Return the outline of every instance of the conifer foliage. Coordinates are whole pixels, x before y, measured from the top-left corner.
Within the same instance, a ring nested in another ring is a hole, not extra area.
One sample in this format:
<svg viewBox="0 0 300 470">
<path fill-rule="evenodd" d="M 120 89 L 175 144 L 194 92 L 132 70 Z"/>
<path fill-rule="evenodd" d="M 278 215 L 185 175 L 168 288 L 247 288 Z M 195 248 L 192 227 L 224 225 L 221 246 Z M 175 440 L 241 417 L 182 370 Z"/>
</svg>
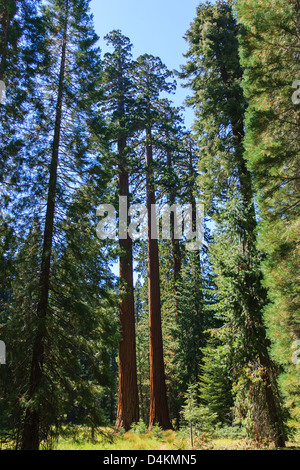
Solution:
<svg viewBox="0 0 300 470">
<path fill-rule="evenodd" d="M 187 63 L 182 72 L 193 92 L 189 102 L 196 107 L 196 134 L 199 140 L 200 153 L 198 181 L 208 210 L 217 223 L 214 239 L 215 243 L 211 248 L 211 258 L 218 288 L 219 303 L 218 308 L 224 319 L 224 325 L 220 334 L 227 343 L 231 344 L 232 366 L 235 371 L 235 411 L 245 422 L 252 437 L 266 435 L 265 437 L 275 439 L 276 445 L 284 445 L 285 436 L 276 379 L 276 369 L 269 356 L 265 325 L 263 321 L 263 308 L 266 303 L 266 293 L 262 285 L 261 259 L 256 247 L 256 219 L 252 176 L 247 167 L 244 147 L 245 127 L 244 122 L 247 105 L 241 85 L 242 77 L 242 69 L 239 59 L 239 27 L 230 6 L 224 2 L 218 2 L 214 5 L 208 3 L 199 6 L 196 19 L 187 33 L 190 48 L 187 54 Z"/>
<path fill-rule="evenodd" d="M 118 196 L 127 198 L 126 210 L 129 211 L 129 205 L 132 200 L 130 193 L 130 180 L 132 164 L 132 154 L 130 150 L 130 141 L 133 137 L 135 125 L 134 113 L 135 83 L 133 79 L 133 73 L 134 67 L 131 54 L 132 46 L 129 39 L 119 31 L 113 31 L 104 38 L 114 48 L 113 53 L 106 53 L 102 81 L 103 87 L 106 91 L 105 107 L 109 110 L 107 114 L 109 129 L 110 127 L 112 149 L 116 148 L 116 152 L 118 183 Z M 132 424 L 139 421 L 138 391 L 137 384 L 136 351 L 135 324 L 134 288 L 133 279 L 133 253 L 132 240 L 128 233 L 119 240 L 120 253 L 119 258 L 120 296 L 119 315 L 122 338 L 119 347 L 119 392 L 116 428 L 129 430 Z M 130 218 L 126 219 L 126 227 L 130 222 Z"/>
<path fill-rule="evenodd" d="M 299 1 L 274 1 L 269 2 L 261 1 L 258 6 L 255 2 L 237 1 L 236 6 L 243 32 L 241 36 L 241 53 L 244 76 L 243 86 L 249 105 L 246 115 L 247 132 L 245 143 L 248 165 L 253 173 L 260 215 L 259 240 L 259 247 L 265 254 L 263 265 L 265 276 L 264 283 L 269 293 L 269 302 L 265 309 L 265 319 L 272 345 L 271 350 L 275 360 L 284 368 L 280 378 L 281 388 L 296 428 L 299 417 L 299 367 L 292 358 L 300 337 L 299 326 L 299 162 L 300 155 L 299 140 L 299 100 L 297 100 L 297 84 L 299 87 L 299 28 L 300 16 Z"/>
<path fill-rule="evenodd" d="M 299 430 L 299 154 L 299 24 L 300 4 L 294 0 L 247 0 L 200 2 L 186 35 L 187 49 L 180 72 L 171 73 L 160 58 L 147 53 L 134 57 L 134 44 L 118 29 L 99 32 L 108 46 L 106 54 L 101 54 L 88 0 L 0 0 L 0 341 L 6 345 L 6 364 L 0 364 L 0 442 L 6 449 L 33 450 L 54 448 L 64 431 L 89 428 L 92 438 L 107 425 L 116 433 L 138 429 L 157 431 L 157 427 L 189 432 L 191 447 L 198 446 L 197 433 L 214 436 L 221 430 L 238 425 L 254 442 L 284 448 L 290 432 Z M 186 231 L 178 235 L 176 211 L 187 205 L 191 208 L 190 231 L 196 233 L 198 203 L 205 207 L 203 243 L 191 249 Z M 184 126 L 184 108 L 174 107 L 171 97 L 177 86 L 175 75 L 182 80 L 190 95 L 185 104 L 196 112 L 192 129 Z M 106 238 L 98 235 L 99 205 L 113 205 L 115 225 Z M 168 209 L 168 218 L 162 220 L 161 213 Z M 115 263 L 120 263 L 118 276 L 114 272 Z"/>
</svg>

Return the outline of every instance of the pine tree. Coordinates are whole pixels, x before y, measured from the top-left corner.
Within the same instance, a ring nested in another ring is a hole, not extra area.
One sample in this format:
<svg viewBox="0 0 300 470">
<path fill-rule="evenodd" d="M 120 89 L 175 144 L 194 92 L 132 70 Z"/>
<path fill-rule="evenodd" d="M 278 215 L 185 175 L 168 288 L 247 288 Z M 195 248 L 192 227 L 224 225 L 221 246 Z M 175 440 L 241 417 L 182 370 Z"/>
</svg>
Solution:
<svg viewBox="0 0 300 470">
<path fill-rule="evenodd" d="M 45 49 L 42 44 L 42 39 L 44 32 L 42 21 L 38 15 L 36 6 L 40 2 L 18 1 L 7 2 L 3 1 L 0 4 L 0 20 L 1 24 L 0 37 L 0 74 L 1 88 L 5 86 L 5 94 L 0 103 L 0 139 L 1 143 L 0 150 L 0 162 L 1 204 L 2 210 L 6 210 L 13 199 L 11 195 L 12 190 L 18 194 L 22 189 L 21 179 L 23 172 L 24 150 L 27 144 L 23 134 L 29 124 L 29 117 L 34 108 L 33 103 L 37 92 L 35 84 L 45 57 Z M 11 208 L 8 212 L 12 218 Z"/>
<path fill-rule="evenodd" d="M 6 347 L 6 363 L 5 368 L 1 364 L 1 371 L 0 388 L 1 392 L 0 413 L 0 439 L 6 440 L 5 430 L 9 429 L 11 422 L 11 417 L 10 413 L 12 408 L 7 405 L 12 391 L 11 386 L 10 374 L 8 370 L 8 359 L 10 347 L 10 339 L 5 330 L 4 326 L 9 318 L 10 305 L 12 298 L 12 286 L 15 275 L 17 240 L 11 225 L 11 221 L 9 217 L 5 217 L 0 213 L 1 228 L 0 229 L 0 302 L 0 338 L 4 343 Z"/>
<path fill-rule="evenodd" d="M 228 359 L 228 353 L 226 345 L 225 346 L 212 336 L 208 341 L 206 345 L 202 350 L 203 356 L 199 386 L 200 395 L 200 399 L 203 404 L 208 407 L 211 412 L 217 414 L 218 422 L 224 424 L 232 424 L 233 413 L 232 411 L 234 403 L 232 392 L 232 378 L 230 374 L 230 367 Z"/>
<path fill-rule="evenodd" d="M 148 307 L 147 282 L 141 282 L 139 277 L 135 286 L 135 299 L 136 321 L 136 332 L 137 354 L 137 366 L 138 386 L 140 410 L 140 419 L 145 423 L 149 423 L 150 397 L 150 386 L 149 379 L 150 375 L 149 366 L 149 318 Z M 140 267 L 140 262 L 138 270 L 140 276 L 143 271 Z M 145 259 L 143 256 L 140 260 L 145 264 Z M 140 261 L 137 257 L 137 262 Z M 147 270 L 147 265 L 144 266 Z"/>
<path fill-rule="evenodd" d="M 300 416 L 298 366 L 292 360 L 294 342 L 300 338 L 298 319 L 299 303 L 298 270 L 299 244 L 299 105 L 292 99 L 297 90 L 292 87 L 299 77 L 299 2 L 274 0 L 270 2 L 263 1 L 258 4 L 254 2 L 237 1 L 236 6 L 241 27 L 241 55 L 244 72 L 243 86 L 249 105 L 246 115 L 246 123 L 247 129 L 245 143 L 247 164 L 253 173 L 260 217 L 258 241 L 260 250 L 264 253 L 263 269 L 265 274 L 264 284 L 268 289 L 268 303 L 265 309 L 265 319 L 271 341 L 271 354 L 283 369 L 280 379 L 281 389 L 296 426 Z"/>
<path fill-rule="evenodd" d="M 188 103 L 195 106 L 196 116 L 195 130 L 200 149 L 199 172 L 199 182 L 208 211 L 218 223 L 218 233 L 215 237 L 215 243 L 210 250 L 212 262 L 217 279 L 219 302 L 219 312 L 223 312 L 226 325 L 223 330 L 227 334 L 222 338 L 228 342 L 232 342 L 237 384 L 237 393 L 236 400 L 241 400 L 242 405 L 246 403 L 245 395 L 249 397 L 248 405 L 242 411 L 243 416 L 249 412 L 254 423 L 251 432 L 274 440 L 277 446 L 283 446 L 285 437 L 276 379 L 276 369 L 269 356 L 265 325 L 262 318 L 262 310 L 266 301 L 266 291 L 261 287 L 262 277 L 260 266 L 260 256 L 256 248 L 256 218 L 251 174 L 247 167 L 244 155 L 244 113 L 247 105 L 241 88 L 242 70 L 239 60 L 238 47 L 239 28 L 230 6 L 224 2 L 217 2 L 216 6 L 209 3 L 199 5 L 196 18 L 187 34 L 190 48 L 187 54 L 188 61 L 181 76 L 188 78 L 188 84 L 194 92 Z M 258 393 L 255 386 L 262 387 Z"/>
<path fill-rule="evenodd" d="M 42 11 L 46 34 L 44 42 L 47 46 L 47 57 L 40 75 L 39 92 L 34 111 L 30 117 L 32 126 L 24 138 L 28 137 L 26 154 L 22 200 L 18 208 L 24 206 L 26 215 L 30 206 L 32 217 L 39 212 L 39 222 L 42 228 L 39 274 L 39 278 L 35 293 L 36 297 L 35 305 L 31 311 L 33 326 L 31 333 L 30 369 L 27 388 L 23 394 L 25 401 L 25 413 L 20 448 L 25 449 L 38 449 L 42 440 L 47 438 L 52 425 L 57 421 L 60 409 L 54 407 L 50 413 L 45 403 L 47 397 L 47 386 L 51 381 L 49 362 L 55 353 L 55 334 L 59 332 L 53 327 L 56 317 L 53 313 L 54 283 L 56 265 L 54 260 L 62 254 L 64 236 L 61 221 L 66 215 L 68 207 L 72 200 L 72 193 L 84 180 L 94 174 L 98 156 L 96 155 L 93 162 L 87 150 L 92 142 L 90 135 L 102 132 L 102 125 L 97 112 L 97 103 L 100 99 L 99 88 L 100 67 L 99 52 L 95 45 L 98 38 L 93 31 L 87 1 L 78 2 L 53 0 L 43 7 Z M 30 220 L 27 215 L 27 231 L 31 228 Z M 46 201 L 46 210 L 39 210 Z M 33 153 L 33 148 L 37 148 L 33 158 L 29 158 Z M 44 186 L 44 180 L 48 180 L 48 186 Z M 42 202 L 45 193 L 47 199 Z"/>
<path fill-rule="evenodd" d="M 1 310 L 0 314 L 1 332 L 7 345 L 7 353 L 10 358 L 13 336 L 11 337 L 5 328 L 6 323 L 10 321 L 13 301 L 15 280 L 18 267 L 20 244 L 22 238 L 16 229 L 18 222 L 19 214 L 11 210 L 10 204 L 17 199 L 22 189 L 21 179 L 23 171 L 24 151 L 26 144 L 23 133 L 28 124 L 28 117 L 33 108 L 25 90 L 32 96 L 36 96 L 35 82 L 41 62 L 39 55 L 44 48 L 39 48 L 44 30 L 37 12 L 36 6 L 39 2 L 18 1 L 0 2 L 0 79 L 5 88 L 5 99 L 1 100 L 0 107 L 0 155 L 1 175 L 0 179 L 1 221 Z M 3 412 L 2 416 L 5 421 L 2 431 L 10 429 L 12 424 L 17 422 L 18 410 L 13 409 L 16 384 L 9 365 L 1 374 L 1 389 L 3 393 Z M 24 358 L 20 354 L 19 358 L 20 364 Z"/>
<path fill-rule="evenodd" d="M 95 209 L 104 179 L 97 181 L 94 175 L 93 182 L 83 186 L 76 192 L 68 208 L 67 221 L 63 221 L 65 242 L 56 255 L 56 261 L 52 281 L 52 296 L 49 307 L 56 312 L 47 332 L 51 338 L 57 335 L 57 339 L 51 343 L 51 363 L 48 367 L 52 377 L 59 371 L 69 371 L 64 380 L 67 388 L 60 387 L 59 397 L 63 397 L 63 409 L 78 424 L 88 425 L 92 431 L 106 423 L 109 417 L 101 402 L 114 386 L 114 377 L 111 373 L 111 358 L 115 351 L 115 346 L 119 338 L 117 318 L 117 296 L 112 293 L 115 287 L 104 248 L 97 238 L 95 229 L 96 225 Z M 62 414 L 56 418 L 59 423 L 63 423 Z"/>
<path fill-rule="evenodd" d="M 34 221 L 27 239 L 23 240 L 14 233 L 12 235 L 18 248 L 14 260 L 14 269 L 10 269 L 8 273 L 10 279 L 9 300 L 6 305 L 6 309 L 1 311 L 1 318 L 3 337 L 8 346 L 7 377 L 1 377 L 1 385 L 4 391 L 3 396 L 3 404 L 6 411 L 7 422 L 4 430 L 4 438 L 9 439 L 14 443 L 16 449 L 20 448 L 20 440 L 21 426 L 24 410 L 24 403 L 21 398 L 25 394 L 30 368 L 28 357 L 31 351 L 32 332 L 34 328 L 34 320 L 31 315 L 37 300 L 38 277 L 36 271 L 41 258 L 41 252 L 40 247 L 41 235 L 37 221 Z"/>
</svg>

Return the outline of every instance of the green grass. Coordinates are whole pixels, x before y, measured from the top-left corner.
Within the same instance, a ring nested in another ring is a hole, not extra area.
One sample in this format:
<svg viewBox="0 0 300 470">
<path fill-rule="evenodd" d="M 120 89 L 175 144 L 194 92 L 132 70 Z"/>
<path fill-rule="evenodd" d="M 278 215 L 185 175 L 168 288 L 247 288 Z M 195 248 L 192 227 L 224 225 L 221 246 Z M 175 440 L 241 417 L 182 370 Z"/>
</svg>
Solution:
<svg viewBox="0 0 300 470">
<path fill-rule="evenodd" d="M 188 435 L 181 432 L 169 431 L 163 431 L 160 433 L 147 432 L 142 434 L 134 432 L 116 433 L 110 428 L 102 428 L 94 437 L 92 441 L 90 430 L 83 428 L 77 429 L 76 435 L 68 435 L 60 437 L 54 450 L 131 450 L 135 451 L 142 450 L 191 450 Z M 249 442 L 244 438 L 210 438 L 204 434 L 195 440 L 194 450 L 200 449 L 215 450 L 240 450 L 273 449 L 272 445 L 266 445 L 263 447 L 257 444 Z M 296 448 L 300 451 L 300 442 L 291 442 L 287 444 L 287 448 Z"/>
<path fill-rule="evenodd" d="M 167 450 L 175 450 L 174 441 L 175 441 L 176 433 L 172 431 L 163 431 L 159 437 L 150 432 L 139 434 L 133 432 L 119 433 L 115 433 L 111 428 L 103 428 L 100 432 L 96 434 L 93 441 L 87 430 L 82 429 L 76 433 L 76 437 L 71 435 L 59 438 L 58 442 L 56 446 L 56 450 L 160 450 L 162 447 Z"/>
<path fill-rule="evenodd" d="M 134 451 L 145 450 L 160 450 L 164 451 L 191 450 L 188 430 L 176 432 L 171 430 L 167 431 L 162 431 L 156 428 L 152 432 L 144 431 L 139 426 L 134 431 L 117 433 L 110 427 L 101 428 L 94 434 L 93 439 L 89 428 L 75 426 L 66 428 L 64 433 L 60 436 L 53 448 L 55 450 L 101 450 L 105 451 L 128 450 Z M 194 450 L 240 450 L 273 449 L 272 444 L 263 446 L 253 442 L 249 442 L 241 433 L 238 437 L 236 430 L 235 433 L 225 428 L 221 430 L 218 436 L 210 437 L 205 433 L 194 438 Z M 300 450 L 300 434 L 294 441 L 286 443 L 286 448 Z M 10 449 L 11 447 L 9 442 L 1 444 L 1 449 Z"/>
</svg>

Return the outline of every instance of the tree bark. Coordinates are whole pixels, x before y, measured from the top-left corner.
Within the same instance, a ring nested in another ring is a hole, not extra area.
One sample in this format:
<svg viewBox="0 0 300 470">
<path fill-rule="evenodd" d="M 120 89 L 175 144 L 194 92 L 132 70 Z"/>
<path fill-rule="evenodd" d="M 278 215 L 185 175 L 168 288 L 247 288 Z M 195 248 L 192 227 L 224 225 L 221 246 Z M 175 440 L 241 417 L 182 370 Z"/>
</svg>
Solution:
<svg viewBox="0 0 300 470">
<path fill-rule="evenodd" d="M 165 380 L 161 316 L 161 307 L 160 284 L 159 261 L 158 240 L 151 235 L 151 223 L 155 202 L 155 195 L 152 164 L 153 162 L 153 152 L 151 138 L 151 131 L 149 128 L 146 133 L 147 140 L 146 147 L 146 165 L 147 169 L 146 178 L 147 205 L 148 223 L 148 278 L 149 312 L 150 360 L 150 406 L 149 429 L 156 424 L 160 425 L 164 429 L 171 429 L 172 427 L 170 422 Z"/>
<path fill-rule="evenodd" d="M 117 429 L 124 428 L 127 432 L 133 423 L 138 422 L 139 418 L 139 405 L 137 381 L 136 349 L 135 326 L 134 292 L 133 273 L 132 241 L 127 232 L 127 239 L 119 239 L 119 246 L 121 250 L 119 264 L 119 274 L 121 285 L 119 312 L 119 319 L 121 327 L 122 338 L 119 345 L 119 387 L 117 417 L 115 426 Z M 125 165 L 121 165 L 118 184 L 119 184 L 119 194 L 122 196 L 129 196 L 129 176 Z M 126 145 L 126 138 L 120 138 L 118 144 L 118 151 L 120 156 L 123 156 Z"/>
<path fill-rule="evenodd" d="M 118 403 L 116 423 L 116 429 L 124 428 L 127 432 L 133 423 L 138 422 L 139 418 L 139 404 L 137 380 L 136 344 L 135 327 L 134 285 L 133 278 L 133 264 L 132 241 L 127 232 L 126 239 L 119 239 L 120 256 L 119 261 L 120 295 L 119 316 L 122 337 L 119 345 L 119 382 Z M 126 153 L 127 140 L 127 136 L 122 134 L 126 127 L 124 77 L 123 65 L 120 59 L 117 63 L 118 75 L 118 89 L 119 93 L 118 104 L 119 125 L 121 130 L 118 141 L 119 174 L 118 183 L 119 195 L 129 197 L 129 188 L 128 157 Z M 130 221 L 130 219 L 127 215 L 127 228 Z"/>
<path fill-rule="evenodd" d="M 243 228 L 244 234 L 243 238 L 244 250 L 250 261 L 256 250 L 256 234 L 257 224 L 254 203 L 254 195 L 251 174 L 248 169 L 244 157 L 244 149 L 243 144 L 244 136 L 244 123 L 242 119 L 238 122 L 233 118 L 231 119 L 232 127 L 232 132 L 235 140 L 238 174 L 240 185 L 240 189 L 243 201 L 244 208 L 248 210 L 247 221 Z M 274 442 L 276 447 L 285 447 L 285 442 L 286 438 L 282 414 L 280 410 L 279 394 L 274 373 L 274 365 L 271 359 L 268 351 L 269 341 L 267 337 L 265 326 L 262 317 L 258 320 L 253 318 L 252 322 L 253 326 L 253 330 L 252 334 L 261 336 L 261 351 L 259 355 L 261 364 L 264 366 L 266 372 L 265 377 L 265 388 L 266 406 L 269 422 L 274 432 Z M 261 292 L 261 299 L 267 302 L 267 293 L 262 287 Z M 257 304 L 257 298 L 253 298 L 253 313 L 260 308 Z M 250 286 L 248 291 L 255 290 L 256 286 Z"/>
<path fill-rule="evenodd" d="M 52 152 L 48 190 L 47 206 L 43 242 L 42 260 L 41 267 L 39 289 L 39 299 L 37 307 L 37 332 L 35 337 L 32 355 L 31 371 L 29 385 L 28 398 L 29 404 L 26 410 L 22 438 L 21 450 L 39 450 L 41 436 L 40 432 L 41 424 L 41 404 L 39 403 L 34 406 L 32 402 L 36 399 L 44 376 L 44 358 L 45 348 L 44 346 L 47 333 L 46 323 L 48 311 L 49 294 L 50 286 L 50 274 L 54 224 L 56 192 L 57 184 L 57 172 L 61 129 L 62 115 L 63 92 L 65 71 L 67 38 L 68 12 L 68 0 L 66 0 L 65 10 L 66 12 L 63 36 L 57 101 L 56 110 L 54 136 L 52 148 Z"/>
<path fill-rule="evenodd" d="M 244 253 L 251 259 L 256 249 L 256 233 L 257 225 L 254 202 L 254 195 L 251 174 L 247 167 L 244 155 L 244 139 L 245 135 L 244 126 L 244 115 L 236 116 L 233 113 L 230 117 L 232 132 L 234 139 L 237 169 L 240 187 L 244 208 L 248 211 L 247 220 L 242 228 L 243 236 Z M 261 317 L 259 324 L 254 317 L 252 321 L 254 332 L 256 327 L 260 328 L 262 341 L 260 359 L 261 364 L 265 366 L 266 372 L 265 384 L 266 400 L 266 407 L 270 424 L 274 430 L 274 442 L 276 446 L 284 447 L 286 438 L 282 416 L 280 410 L 278 395 L 275 390 L 276 384 L 273 379 L 273 365 L 268 352 L 268 341 L 266 333 L 266 329 Z M 229 76 L 225 67 L 221 67 L 221 76 L 225 85 L 229 86 Z M 253 314 L 259 307 L 257 304 L 257 298 L 253 298 Z M 265 291 L 262 295 L 262 300 L 267 301 L 267 295 Z M 256 289 L 250 286 L 250 290 Z M 227 95 L 227 100 L 231 97 Z"/>
<path fill-rule="evenodd" d="M 179 239 L 175 238 L 175 217 L 173 212 L 171 212 L 170 222 L 171 226 L 171 241 L 172 253 L 173 275 L 174 290 L 175 312 L 176 316 L 178 316 L 178 284 L 180 279 L 181 263 L 181 250 L 180 246 Z M 175 204 L 176 200 L 176 190 L 175 190 L 173 173 L 171 153 L 168 150 L 167 155 L 167 160 L 168 174 L 170 179 L 169 184 L 169 202 L 171 207 Z M 167 139 L 168 141 L 168 134 Z"/>
</svg>

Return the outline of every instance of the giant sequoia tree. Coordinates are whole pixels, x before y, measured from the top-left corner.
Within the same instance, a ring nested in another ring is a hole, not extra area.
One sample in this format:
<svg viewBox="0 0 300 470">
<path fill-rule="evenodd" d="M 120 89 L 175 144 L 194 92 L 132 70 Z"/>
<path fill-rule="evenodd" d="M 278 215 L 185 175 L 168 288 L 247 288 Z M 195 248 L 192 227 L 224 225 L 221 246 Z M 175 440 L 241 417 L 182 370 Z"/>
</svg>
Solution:
<svg viewBox="0 0 300 470">
<path fill-rule="evenodd" d="M 150 409 L 149 428 L 157 423 L 165 429 L 171 428 L 166 392 L 161 321 L 161 306 L 159 261 L 158 238 L 155 230 L 156 210 L 154 159 L 154 133 L 164 115 L 160 115 L 159 100 L 160 93 L 164 91 L 170 92 L 173 88 L 173 84 L 167 81 L 171 74 L 158 58 L 145 54 L 137 59 L 136 71 L 139 77 L 138 89 L 139 111 L 145 133 L 146 193 L 146 198 L 148 222 L 148 279 L 149 313 L 150 353 Z"/>
<path fill-rule="evenodd" d="M 262 310 L 266 301 L 266 293 L 261 284 L 262 278 L 259 253 L 256 248 L 256 218 L 251 174 L 247 167 L 244 152 L 244 119 L 246 104 L 241 86 L 242 74 L 238 51 L 238 27 L 230 6 L 224 2 L 217 2 L 216 6 L 208 3 L 198 6 L 196 19 L 187 33 L 187 38 L 190 47 L 187 55 L 187 63 L 183 70 L 183 75 L 194 93 L 188 102 L 195 107 L 196 115 L 195 128 L 200 149 L 199 180 L 203 200 L 206 204 L 208 213 L 218 222 L 215 243 L 211 249 L 211 258 L 217 278 L 219 305 L 218 310 L 224 314 L 225 324 L 222 330 L 225 341 L 231 344 L 231 365 L 235 377 L 236 411 L 240 410 L 240 416 L 244 418 L 252 435 L 271 438 L 279 445 L 284 445 L 285 438 L 276 382 L 276 370 L 269 356 L 265 327 L 262 317 Z"/>
<path fill-rule="evenodd" d="M 122 35 L 121 31 L 112 31 L 105 39 L 115 50 L 111 53 L 106 53 L 103 66 L 104 70 L 103 79 L 103 84 L 107 94 L 106 105 L 110 111 L 108 120 L 111 130 L 112 145 L 117 147 L 118 196 L 127 197 L 127 205 L 130 201 L 130 149 L 129 138 L 132 138 L 134 127 L 134 95 L 133 64 L 131 56 L 131 45 L 129 39 Z M 137 380 L 136 361 L 135 322 L 134 299 L 132 240 L 126 230 L 126 235 L 119 238 L 120 255 L 119 260 L 120 296 L 119 317 L 122 337 L 119 346 L 119 392 L 116 428 L 123 428 L 128 430 L 132 424 L 138 421 L 139 417 Z M 126 221 L 126 228 L 130 222 L 130 217 Z M 126 210 L 128 214 L 128 204 Z"/>
</svg>

